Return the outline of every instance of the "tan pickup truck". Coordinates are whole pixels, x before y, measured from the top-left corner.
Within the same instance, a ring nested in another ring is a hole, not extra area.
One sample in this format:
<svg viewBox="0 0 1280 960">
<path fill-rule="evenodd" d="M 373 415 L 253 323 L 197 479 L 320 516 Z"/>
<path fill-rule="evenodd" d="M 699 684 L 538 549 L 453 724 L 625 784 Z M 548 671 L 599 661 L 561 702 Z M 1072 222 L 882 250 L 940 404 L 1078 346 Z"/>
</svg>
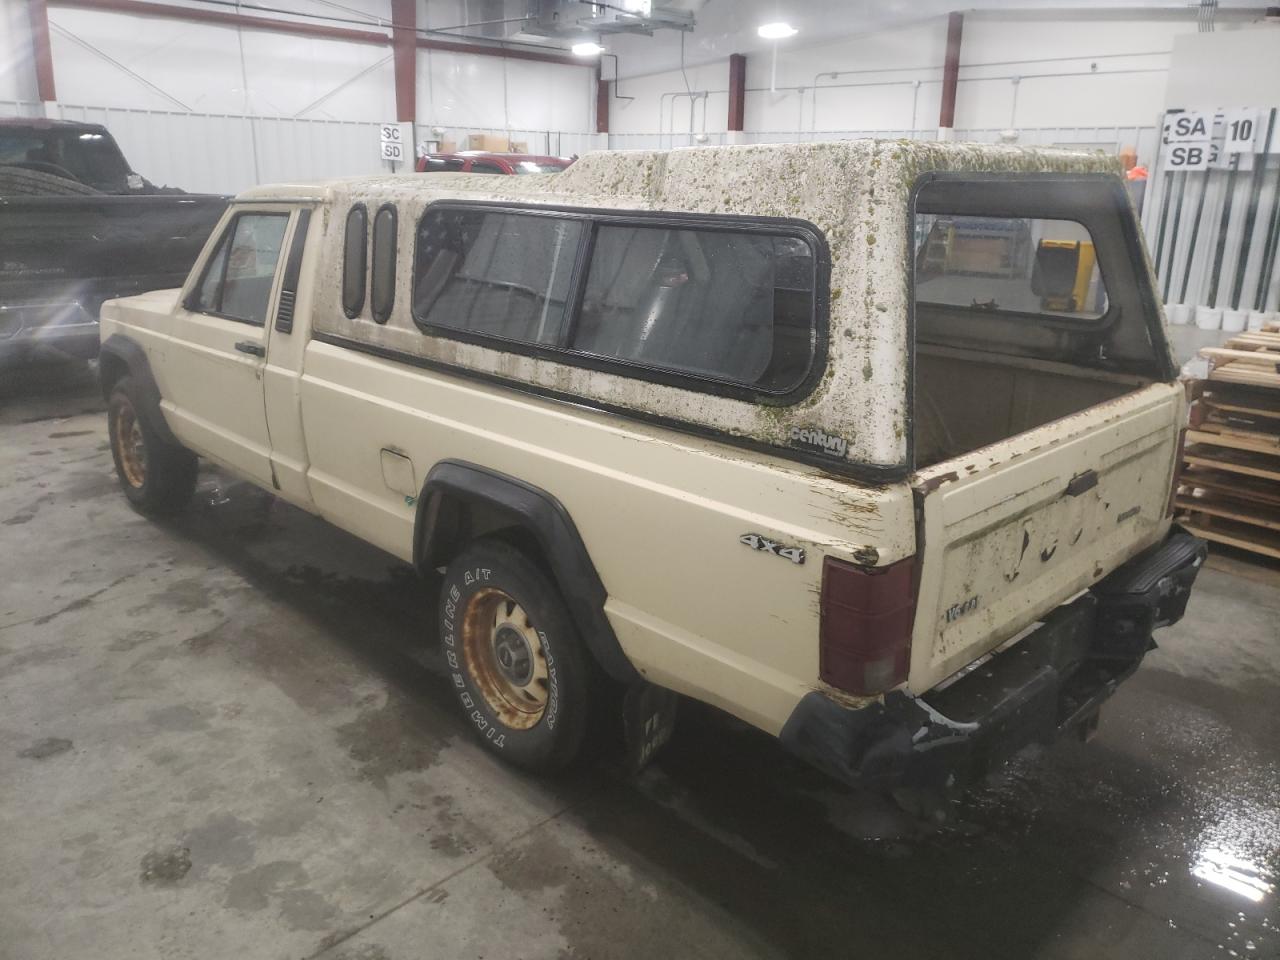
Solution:
<svg viewBox="0 0 1280 960">
<path fill-rule="evenodd" d="M 1049 150 L 906 142 L 853 142 L 590 154 L 555 177 L 388 177 L 257 188 L 237 197 L 182 288 L 109 302 L 102 311 L 102 376 L 114 453 L 125 495 L 146 511 L 175 510 L 191 494 L 199 455 L 430 573 L 442 569 L 438 637 L 461 708 L 491 750 L 530 769 L 565 765 L 623 697 L 636 757 L 647 757 L 670 731 L 676 693 L 715 705 L 779 738 L 787 748 L 848 782 L 886 788 L 962 783 L 1029 743 L 1092 727 L 1100 705 L 1141 662 L 1155 628 L 1180 618 L 1205 545 L 1172 526 L 1169 502 L 1185 411 L 1139 231 L 1122 183 L 1104 158 Z"/>
</svg>

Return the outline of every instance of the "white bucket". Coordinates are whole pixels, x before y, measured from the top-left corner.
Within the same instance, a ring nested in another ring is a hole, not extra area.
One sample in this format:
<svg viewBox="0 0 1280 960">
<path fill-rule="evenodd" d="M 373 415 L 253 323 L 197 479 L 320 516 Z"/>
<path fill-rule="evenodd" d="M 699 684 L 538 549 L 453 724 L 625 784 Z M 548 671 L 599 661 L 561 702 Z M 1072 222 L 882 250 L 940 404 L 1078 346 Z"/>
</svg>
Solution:
<svg viewBox="0 0 1280 960">
<path fill-rule="evenodd" d="M 1265 323 L 1274 318 L 1267 311 L 1250 310 L 1247 322 L 1247 329 L 1251 331 L 1260 331 L 1263 327 Z"/>
<path fill-rule="evenodd" d="M 1222 330 L 1229 332 L 1239 332 L 1244 330 L 1246 326 L 1248 317 L 1248 311 L 1242 310 L 1224 309 L 1222 317 Z"/>
<path fill-rule="evenodd" d="M 1190 305 L 1184 304 L 1170 304 L 1165 307 L 1166 315 L 1170 324 L 1175 325 L 1186 325 L 1191 322 L 1192 314 L 1192 309 Z"/>
<path fill-rule="evenodd" d="M 1194 316 L 1194 322 L 1197 327 L 1204 330 L 1216 330 L 1221 328 L 1223 316 L 1223 309 L 1204 306 L 1196 306 Z"/>
</svg>

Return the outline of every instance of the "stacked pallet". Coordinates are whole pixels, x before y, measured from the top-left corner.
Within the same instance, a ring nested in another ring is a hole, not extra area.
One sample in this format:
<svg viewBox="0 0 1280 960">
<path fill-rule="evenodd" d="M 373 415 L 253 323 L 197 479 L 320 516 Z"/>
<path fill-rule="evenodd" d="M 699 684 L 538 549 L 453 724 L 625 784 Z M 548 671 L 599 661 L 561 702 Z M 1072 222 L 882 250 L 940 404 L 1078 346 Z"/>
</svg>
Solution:
<svg viewBox="0 0 1280 960">
<path fill-rule="evenodd" d="M 1201 537 L 1280 559 L 1280 328 L 1271 328 L 1230 338 L 1222 347 L 1201 349 L 1210 366 L 1208 378 L 1190 382 L 1191 415 L 1184 454 L 1184 465 L 1175 501 L 1184 527 Z"/>
</svg>

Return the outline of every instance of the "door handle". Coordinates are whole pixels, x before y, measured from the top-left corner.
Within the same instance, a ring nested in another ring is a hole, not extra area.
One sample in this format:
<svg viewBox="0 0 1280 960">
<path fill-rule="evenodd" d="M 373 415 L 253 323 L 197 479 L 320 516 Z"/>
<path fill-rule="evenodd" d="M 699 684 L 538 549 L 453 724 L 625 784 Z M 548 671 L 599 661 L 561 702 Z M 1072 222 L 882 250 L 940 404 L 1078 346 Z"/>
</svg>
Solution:
<svg viewBox="0 0 1280 960">
<path fill-rule="evenodd" d="M 235 350 L 258 357 L 265 357 L 265 347 L 249 341 L 240 341 L 235 343 Z"/>
<path fill-rule="evenodd" d="M 1065 490 L 1065 496 L 1076 497 L 1095 487 L 1099 479 L 1097 471 L 1093 469 L 1089 469 L 1072 477 Z"/>
</svg>

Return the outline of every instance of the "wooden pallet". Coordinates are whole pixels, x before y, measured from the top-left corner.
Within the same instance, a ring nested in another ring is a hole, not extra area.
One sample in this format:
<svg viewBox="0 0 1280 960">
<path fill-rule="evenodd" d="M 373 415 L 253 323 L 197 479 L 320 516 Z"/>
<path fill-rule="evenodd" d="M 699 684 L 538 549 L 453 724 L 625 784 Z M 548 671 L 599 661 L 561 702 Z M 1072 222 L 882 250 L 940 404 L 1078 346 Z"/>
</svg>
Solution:
<svg viewBox="0 0 1280 960">
<path fill-rule="evenodd" d="M 1262 332 L 1231 338 L 1223 348 L 1206 348 L 1200 352 L 1210 361 L 1209 379 L 1191 382 L 1188 392 L 1192 405 L 1175 505 L 1184 528 L 1206 539 L 1280 559 L 1280 333 Z"/>
<path fill-rule="evenodd" d="M 1224 544 L 1280 560 L 1280 535 L 1246 524 L 1215 517 L 1191 514 L 1180 519 L 1181 526 L 1192 534 L 1211 541 Z"/>
<path fill-rule="evenodd" d="M 1267 388 L 1280 389 L 1280 333 L 1263 330 L 1243 333 L 1231 338 L 1221 347 L 1201 348 L 1200 355 L 1210 361 L 1209 380 Z"/>
</svg>

